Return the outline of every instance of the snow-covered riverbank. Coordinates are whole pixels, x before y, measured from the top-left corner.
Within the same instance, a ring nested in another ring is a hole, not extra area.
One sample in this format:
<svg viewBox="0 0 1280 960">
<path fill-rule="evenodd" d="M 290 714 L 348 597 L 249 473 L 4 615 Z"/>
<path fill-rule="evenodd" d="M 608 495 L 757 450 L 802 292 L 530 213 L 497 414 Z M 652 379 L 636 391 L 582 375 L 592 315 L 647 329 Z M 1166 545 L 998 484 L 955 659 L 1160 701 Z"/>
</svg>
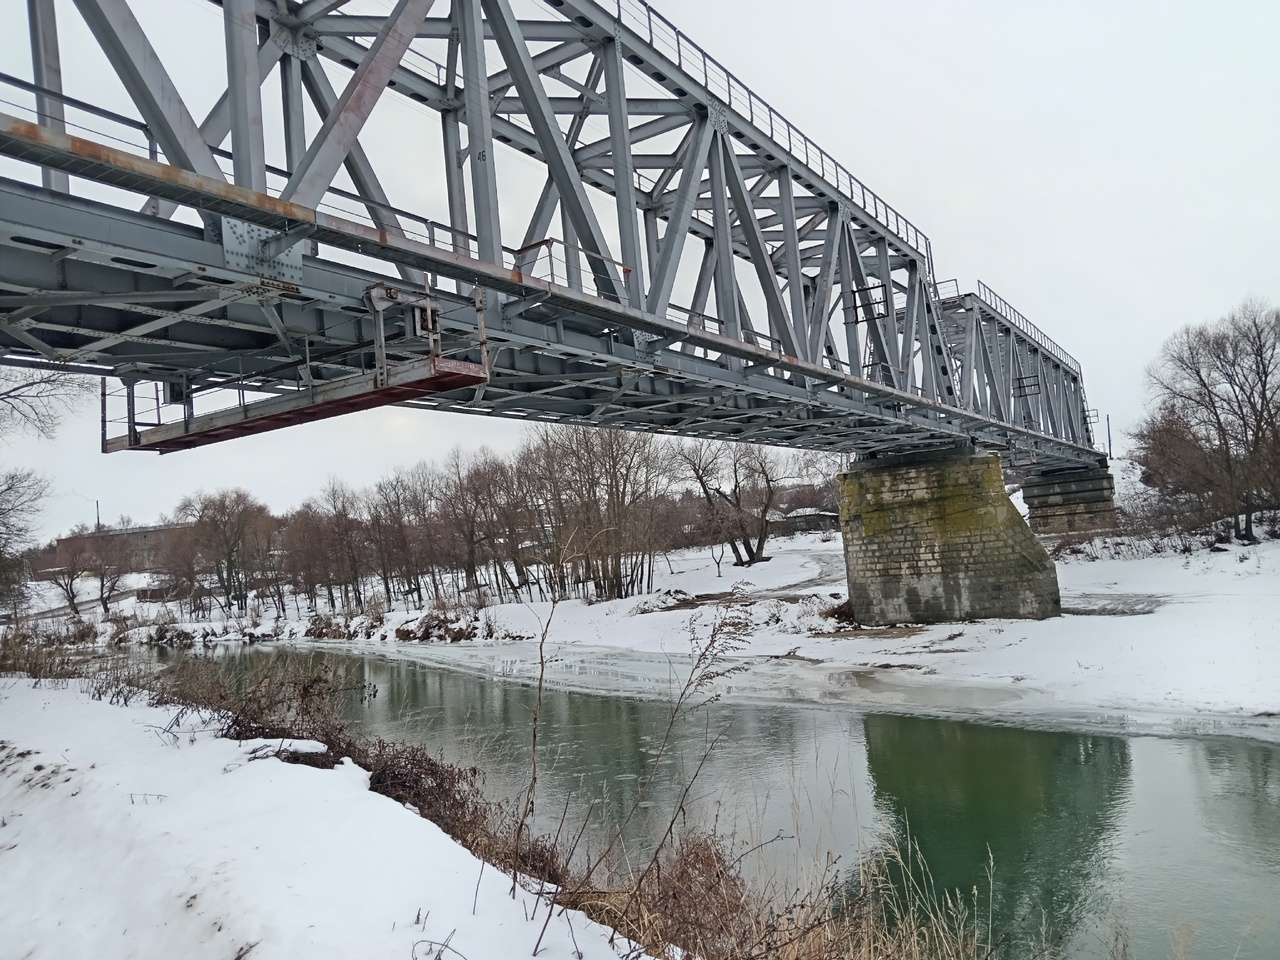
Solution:
<svg viewBox="0 0 1280 960">
<path fill-rule="evenodd" d="M 627 944 L 608 945 L 610 932 L 575 912 L 556 912 L 543 935 L 547 904 L 522 888 L 511 896 L 511 878 L 482 864 L 434 825 L 368 788 L 368 773 L 347 762 L 332 771 L 285 763 L 270 755 L 282 744 L 222 740 L 190 723 L 169 730 L 171 710 L 94 702 L 76 688 L 33 687 L 29 680 L 0 679 L 0 956 L 8 958 L 247 958 L 455 957 L 484 958 L 531 956 L 541 934 L 540 957 L 601 959 L 622 956 Z"/>
<path fill-rule="evenodd" d="M 410 659 L 487 676 L 534 683 L 539 673 L 538 638 L 547 630 L 545 681 L 570 690 L 637 697 L 669 697 L 687 675 L 692 646 L 705 643 L 718 622 L 730 621 L 736 671 L 719 684 L 724 696 L 1062 725 L 1165 732 L 1228 732 L 1280 741 L 1280 571 L 1280 541 L 1141 556 L 1133 544 L 1122 541 L 1090 543 L 1057 563 L 1065 616 L 1047 622 L 998 621 L 858 630 L 827 615 L 846 595 L 844 565 L 839 536 L 808 534 L 770 542 L 771 561 L 745 569 L 724 565 L 719 572 L 707 551 L 679 551 L 657 564 L 656 593 L 610 602 L 515 603 L 426 611 L 398 608 L 377 617 L 306 616 L 294 620 L 167 624 L 169 636 L 188 630 L 198 638 L 249 638 Z M 155 607 L 126 600 L 121 611 L 154 616 Z M 128 635 L 141 642 L 157 627 L 136 627 Z"/>
<path fill-rule="evenodd" d="M 523 638 L 444 643 L 406 643 L 395 640 L 396 625 L 417 618 L 400 614 L 356 640 L 323 642 L 325 646 L 378 653 L 524 681 L 535 680 L 539 666 L 536 639 L 547 623 L 547 682 L 570 689 L 637 696 L 667 696 L 686 674 L 692 640 L 704 641 L 716 620 L 731 613 L 739 619 L 738 672 L 723 682 L 724 695 L 924 712 L 1180 732 L 1224 730 L 1278 740 L 1280 737 L 1280 542 L 1132 559 L 1089 559 L 1085 553 L 1058 563 L 1065 616 L 1047 622 L 1011 621 L 857 630 L 821 615 L 845 596 L 844 570 L 839 540 L 808 534 L 773 544 L 773 561 L 745 570 L 726 566 L 720 578 L 707 554 L 676 555 L 659 576 L 659 595 L 605 603 L 507 604 L 483 609 L 481 634 Z"/>
</svg>

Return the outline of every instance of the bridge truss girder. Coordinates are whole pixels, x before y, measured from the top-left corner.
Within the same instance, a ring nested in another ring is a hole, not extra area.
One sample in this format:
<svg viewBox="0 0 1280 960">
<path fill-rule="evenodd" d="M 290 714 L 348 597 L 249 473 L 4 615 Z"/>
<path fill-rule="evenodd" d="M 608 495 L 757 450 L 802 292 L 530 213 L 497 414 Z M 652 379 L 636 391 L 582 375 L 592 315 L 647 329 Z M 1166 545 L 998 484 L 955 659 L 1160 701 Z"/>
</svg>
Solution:
<svg viewBox="0 0 1280 960">
<path fill-rule="evenodd" d="M 341 3 L 223 0 L 226 91 L 200 123 L 186 106 L 125 0 L 74 0 L 134 102 L 156 162 L 59 139 L 61 82 L 47 55 L 35 68 L 43 129 L 7 120 L 2 152 L 39 164 L 47 196 L 6 183 L 0 213 L 6 264 L 0 272 L 0 344 L 14 360 L 85 364 L 131 378 L 189 382 L 205 390 L 232 383 L 274 393 L 358 372 L 368 315 L 362 291 L 394 270 L 411 287 L 428 282 L 457 355 L 477 356 L 487 338 L 493 382 L 478 390 L 413 404 L 871 452 L 973 441 L 1069 462 L 1094 460 L 1078 377 L 1052 380 L 1035 329 L 1005 338 L 1017 349 L 1002 361 L 999 322 L 974 305 L 968 340 L 938 299 L 928 239 L 645 5 L 554 0 L 549 15 L 518 17 L 509 0 L 401 0 L 387 16 L 344 16 Z M 440 113 L 448 223 L 393 207 L 360 136 L 379 101 L 407 97 Z M 504 246 L 498 214 L 504 195 L 494 149 L 514 150 L 543 164 L 547 179 L 518 249 Z M 136 192 L 135 214 L 68 197 L 67 175 Z M 345 166 L 370 223 L 338 222 L 315 208 L 341 194 L 333 180 Z M 51 0 L 30 0 L 33 49 L 57 50 Z M 260 85 L 274 75 L 281 84 L 282 115 L 265 116 Z M 285 166 L 267 165 L 263 126 L 285 143 Z M 98 241 L 120 255 L 93 252 L 94 218 L 113 222 L 117 232 Z M 203 231 L 169 220 L 182 206 L 200 213 Z M 1048 385 L 1043 396 L 1024 391 L 1032 363 Z M 338 262 L 353 251 L 371 259 L 363 276 Z M 321 124 L 308 138 L 304 100 Z M 266 191 L 296 206 L 286 218 Z M 55 292 L 83 295 L 80 302 L 48 300 Z M 691 295 L 687 307 L 670 302 L 679 289 Z"/>
</svg>

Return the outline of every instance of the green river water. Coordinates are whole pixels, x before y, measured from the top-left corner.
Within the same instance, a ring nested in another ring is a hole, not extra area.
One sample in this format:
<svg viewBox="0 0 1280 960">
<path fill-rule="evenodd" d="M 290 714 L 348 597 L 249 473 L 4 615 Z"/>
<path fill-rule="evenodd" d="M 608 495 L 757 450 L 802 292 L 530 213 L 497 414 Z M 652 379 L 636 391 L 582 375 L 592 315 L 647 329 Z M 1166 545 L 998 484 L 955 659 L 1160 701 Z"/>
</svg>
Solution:
<svg viewBox="0 0 1280 960">
<path fill-rule="evenodd" d="M 568 808 L 566 834 L 590 819 L 583 841 L 597 848 L 634 806 L 626 837 L 637 856 L 646 856 L 685 799 L 677 823 L 714 823 L 744 848 L 760 847 L 743 861 L 748 871 L 783 881 L 810 878 L 832 857 L 847 872 L 871 846 L 912 837 L 940 888 L 988 892 L 988 862 L 995 863 L 992 897 L 996 925 L 1024 931 L 1046 926 L 1060 946 L 1055 956 L 1079 960 L 1110 957 L 1117 929 L 1128 939 L 1134 960 L 1171 957 L 1270 960 L 1280 957 L 1280 745 L 1241 738 L 1150 737 L 1020 727 L 777 703 L 715 703 L 676 722 L 672 748 L 658 752 L 672 712 L 669 703 L 545 690 L 540 723 L 536 828 L 552 833 Z M 430 745 L 452 760 L 482 767 L 490 796 L 512 799 L 528 786 L 533 688 L 370 655 L 274 651 L 255 647 L 224 651 L 228 665 L 282 655 L 332 663 L 379 688 L 370 706 L 350 705 L 350 717 L 372 734 Z"/>
</svg>

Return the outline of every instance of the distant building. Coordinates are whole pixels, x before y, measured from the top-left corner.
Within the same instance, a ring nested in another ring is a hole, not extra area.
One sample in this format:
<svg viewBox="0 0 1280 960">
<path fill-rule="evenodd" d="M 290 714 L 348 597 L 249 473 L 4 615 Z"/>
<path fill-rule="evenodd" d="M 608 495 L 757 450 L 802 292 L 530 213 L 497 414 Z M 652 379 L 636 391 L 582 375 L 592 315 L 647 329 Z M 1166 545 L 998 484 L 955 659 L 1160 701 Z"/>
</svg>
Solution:
<svg viewBox="0 0 1280 960">
<path fill-rule="evenodd" d="M 805 532 L 833 531 L 839 529 L 839 515 L 838 511 L 812 507 L 801 507 L 786 513 L 771 510 L 768 518 L 771 530 L 776 535 L 787 535 Z"/>
<path fill-rule="evenodd" d="M 65 568 L 77 554 L 90 555 L 104 548 L 114 551 L 118 549 L 129 558 L 129 566 L 135 572 L 153 572 L 158 569 L 166 547 L 172 537 L 192 527 L 189 522 L 122 529 L 113 529 L 77 533 L 57 539 L 49 567 Z"/>
</svg>

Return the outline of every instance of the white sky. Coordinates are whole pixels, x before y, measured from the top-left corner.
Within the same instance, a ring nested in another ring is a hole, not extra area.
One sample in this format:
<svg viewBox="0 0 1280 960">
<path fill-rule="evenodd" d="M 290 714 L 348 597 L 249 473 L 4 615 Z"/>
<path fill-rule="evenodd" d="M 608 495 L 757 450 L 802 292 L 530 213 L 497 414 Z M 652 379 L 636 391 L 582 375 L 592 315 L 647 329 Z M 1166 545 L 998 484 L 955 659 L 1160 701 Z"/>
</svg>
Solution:
<svg viewBox="0 0 1280 960">
<path fill-rule="evenodd" d="M 1142 410 L 1142 371 L 1166 336 L 1183 325 L 1218 317 L 1250 293 L 1280 302 L 1280 60 L 1280 3 L 1141 0 L 1047 4 L 988 0 L 830 3 L 826 0 L 669 0 L 657 4 L 677 25 L 931 237 L 938 279 L 957 277 L 966 290 L 981 278 L 1081 361 L 1090 403 L 1111 418 L 1117 448 Z M 280 511 L 298 505 L 332 474 L 356 485 L 368 484 L 396 465 L 439 456 L 451 445 L 514 447 L 522 431 L 516 422 L 398 410 L 374 411 L 174 455 L 99 454 L 96 403 L 71 416 L 54 442 L 9 437 L 0 449 L 3 463 L 34 466 L 53 478 L 55 490 L 42 523 L 46 536 L 92 519 L 95 498 L 106 521 L 123 514 L 148 522 L 196 489 L 242 484 Z M 169 25 L 184 41 L 161 46 L 166 65 L 201 110 L 221 91 L 183 62 L 197 33 L 216 26 L 217 8 L 201 0 L 165 1 Z M 0 71 L 30 76 L 22 0 L 0 0 L 3 22 L 17 29 L 0 31 Z M 58 0 L 67 75 L 95 57 L 71 3 Z M 406 205 L 394 176 L 382 171 L 393 199 Z"/>
</svg>

